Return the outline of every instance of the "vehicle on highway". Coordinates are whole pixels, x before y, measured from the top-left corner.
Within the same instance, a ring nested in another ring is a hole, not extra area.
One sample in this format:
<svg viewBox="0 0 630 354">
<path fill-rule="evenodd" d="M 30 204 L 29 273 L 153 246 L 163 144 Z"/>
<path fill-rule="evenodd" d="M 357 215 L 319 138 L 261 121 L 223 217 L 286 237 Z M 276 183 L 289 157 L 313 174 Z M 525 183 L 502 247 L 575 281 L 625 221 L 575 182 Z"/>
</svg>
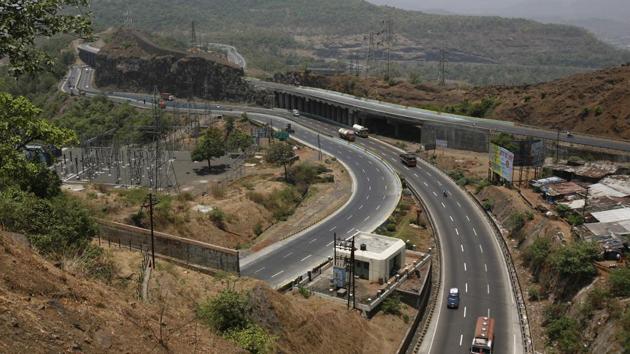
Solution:
<svg viewBox="0 0 630 354">
<path fill-rule="evenodd" d="M 291 123 L 287 123 L 287 125 L 285 131 L 288 133 L 295 133 L 295 131 L 292 127 Z"/>
<path fill-rule="evenodd" d="M 338 131 L 339 137 L 345 140 L 353 142 L 354 140 L 355 142 L 355 135 L 353 130 L 342 128 L 341 127 Z"/>
<path fill-rule="evenodd" d="M 403 153 L 405 154 L 400 154 L 400 158 L 403 164 L 404 164 L 409 167 L 415 167 L 417 164 L 417 156 L 411 153 Z"/>
<path fill-rule="evenodd" d="M 573 135 L 570 131 L 566 131 L 566 133 L 565 133 L 567 137 L 573 137 Z"/>
<path fill-rule="evenodd" d="M 368 128 L 362 126 L 357 124 L 354 124 L 353 127 L 352 127 L 355 132 L 356 135 L 360 137 L 367 138 L 368 136 Z"/>
<path fill-rule="evenodd" d="M 447 300 L 447 308 L 452 308 L 457 309 L 459 306 L 460 299 L 459 292 L 458 288 L 451 288 L 448 295 Z"/>
<path fill-rule="evenodd" d="M 174 96 L 172 94 L 168 93 L 160 93 L 160 97 L 164 100 L 168 101 L 172 101 L 174 100 Z"/>
<path fill-rule="evenodd" d="M 298 117 L 300 116 L 300 114 L 299 110 L 295 109 L 292 110 L 292 115 Z"/>
<path fill-rule="evenodd" d="M 448 197 L 448 192 L 445 190 L 443 190 L 443 195 L 444 197 Z"/>
<path fill-rule="evenodd" d="M 493 318 L 485 317 L 478 317 L 476 324 L 475 333 L 470 350 L 470 354 L 493 354 L 494 334 L 495 321 Z"/>
</svg>

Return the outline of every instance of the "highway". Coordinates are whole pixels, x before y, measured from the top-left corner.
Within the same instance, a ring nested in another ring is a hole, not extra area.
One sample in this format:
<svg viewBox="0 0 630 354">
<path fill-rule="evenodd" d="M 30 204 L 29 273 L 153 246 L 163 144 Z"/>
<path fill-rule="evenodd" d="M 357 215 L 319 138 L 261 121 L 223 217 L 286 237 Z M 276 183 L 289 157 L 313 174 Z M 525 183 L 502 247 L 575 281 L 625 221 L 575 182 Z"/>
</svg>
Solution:
<svg viewBox="0 0 630 354">
<path fill-rule="evenodd" d="M 519 125 L 505 121 L 475 118 L 445 113 L 441 113 L 427 110 L 361 98 L 328 90 L 298 86 L 293 86 L 250 79 L 251 83 L 257 87 L 269 89 L 276 89 L 291 93 L 295 93 L 306 97 L 318 99 L 346 106 L 358 108 L 372 113 L 396 118 L 410 123 L 423 121 L 439 123 L 451 124 L 505 133 L 530 136 L 555 141 L 558 137 L 558 132 L 554 130 L 547 130 L 540 128 Z M 573 133 L 570 137 L 565 132 L 571 128 L 567 126 L 559 136 L 559 140 L 563 142 L 581 144 L 601 148 L 630 152 L 630 142 Z"/>
<path fill-rule="evenodd" d="M 476 317 L 481 316 L 491 316 L 497 320 L 495 353 L 523 353 L 523 349 L 518 317 L 504 258 L 492 233 L 492 228 L 474 201 L 447 176 L 431 165 L 423 161 L 415 168 L 409 168 L 399 162 L 399 154 L 403 151 L 372 138 L 366 139 L 357 138 L 356 145 L 372 150 L 392 165 L 419 194 L 433 216 L 441 243 L 442 265 L 442 287 L 437 305 L 436 317 L 421 348 L 420 353 L 466 353 L 472 341 Z M 325 133 L 332 133 L 339 128 L 332 122 L 300 117 L 299 122 Z M 460 288 L 461 300 L 459 309 L 454 310 L 445 309 L 445 290 L 452 287 Z M 443 196 L 444 189 L 448 192 L 448 197 Z"/>
<path fill-rule="evenodd" d="M 334 156 L 347 166 L 355 178 L 353 197 L 341 210 L 322 223 L 275 246 L 243 259 L 242 274 L 266 280 L 273 285 L 278 285 L 305 271 L 330 256 L 332 233 L 347 237 L 355 230 L 370 231 L 387 218 L 399 199 L 399 192 L 395 192 L 396 178 L 380 160 L 362 150 L 371 151 L 396 169 L 419 194 L 427 206 L 435 221 L 442 248 L 442 285 L 439 292 L 436 314 L 421 348 L 421 353 L 466 353 L 471 343 L 476 317 L 489 315 L 497 320 L 495 353 L 523 353 L 518 317 L 504 258 L 492 233 L 492 228 L 476 204 L 445 175 L 427 163 L 421 162 L 417 168 L 408 168 L 398 162 L 398 149 L 371 138 L 357 140 L 353 145 L 336 138 L 328 138 L 323 135 L 335 135 L 338 128 L 335 123 L 303 117 L 291 117 L 296 130 L 295 138 L 316 146 L 317 131 L 321 133 L 320 138 L 323 150 Z M 282 116 L 290 117 L 285 111 L 254 109 L 259 112 L 266 111 L 270 114 L 248 113 L 252 118 L 264 121 L 273 120 L 275 127 L 287 123 Z M 126 101 L 144 108 L 150 107 L 146 94 L 113 93 L 107 95 L 117 101 Z M 445 289 L 458 286 L 462 297 L 459 310 L 445 309 Z M 79 80 L 81 87 L 91 95 L 99 93 L 91 86 L 93 70 L 83 70 Z M 196 104 L 192 109 L 203 109 L 205 105 Z M 442 195 L 443 190 L 448 190 L 448 198 Z M 179 103 L 169 101 L 170 108 Z"/>
</svg>

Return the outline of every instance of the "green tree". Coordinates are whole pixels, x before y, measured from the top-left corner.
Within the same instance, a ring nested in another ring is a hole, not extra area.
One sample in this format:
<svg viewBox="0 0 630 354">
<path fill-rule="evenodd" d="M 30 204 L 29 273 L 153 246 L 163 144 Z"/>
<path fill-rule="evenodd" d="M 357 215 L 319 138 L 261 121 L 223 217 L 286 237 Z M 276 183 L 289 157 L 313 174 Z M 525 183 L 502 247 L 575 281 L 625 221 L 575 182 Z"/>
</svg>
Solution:
<svg viewBox="0 0 630 354">
<path fill-rule="evenodd" d="M 496 135 L 491 139 L 491 143 L 497 145 L 506 149 L 512 152 L 516 152 L 517 147 L 515 143 L 514 144 L 514 139 L 515 139 L 513 135 L 505 133 L 501 133 L 497 135 Z"/>
<path fill-rule="evenodd" d="M 290 144 L 282 142 L 278 143 L 271 144 L 268 148 L 265 158 L 267 162 L 272 163 L 281 164 L 295 157 L 295 154 Z"/>
<path fill-rule="evenodd" d="M 551 253 L 549 261 L 551 269 L 558 279 L 558 292 L 560 296 L 567 296 L 572 295 L 572 292 L 580 288 L 590 282 L 597 274 L 596 269 L 593 263 L 598 258 L 599 254 L 598 248 L 596 244 L 591 242 L 578 242 L 561 248 L 558 248 Z"/>
<path fill-rule="evenodd" d="M 225 147 L 221 131 L 216 128 L 210 127 L 199 140 L 191 155 L 193 161 L 207 161 L 209 170 L 211 168 L 211 159 L 223 156 L 225 153 Z"/>
<path fill-rule="evenodd" d="M 235 121 L 234 117 L 230 116 L 227 116 L 225 119 L 225 132 L 226 140 L 232 134 L 235 129 Z"/>
<path fill-rule="evenodd" d="M 91 21 L 88 14 L 82 14 L 88 5 L 88 0 L 41 0 L 37 1 L 5 0 L 0 5 L 0 25 L 2 36 L 0 43 L 0 57 L 9 57 L 11 70 L 17 75 L 27 72 L 37 72 L 44 66 L 52 66 L 52 57 L 41 50 L 36 48 L 35 41 L 38 37 L 50 37 L 58 33 L 72 33 L 85 37 L 91 35 Z"/>
<path fill-rule="evenodd" d="M 275 338 L 267 333 L 261 326 L 254 324 L 249 324 L 248 326 L 242 329 L 236 329 L 229 331 L 225 334 L 225 338 L 226 338 L 234 342 L 244 349 L 253 354 L 261 354 L 270 353 L 273 351 L 275 344 Z"/>
<path fill-rule="evenodd" d="M 58 148 L 72 144 L 77 143 L 76 135 L 71 130 L 59 128 L 47 120 L 38 118 L 41 111 L 37 108 L 27 99 L 23 97 L 14 97 L 7 93 L 0 93 L 0 188 L 17 183 L 24 190 L 30 190 L 43 197 L 54 195 L 58 190 L 58 179 L 52 174 L 38 161 L 29 161 L 23 151 L 27 145 L 37 143 Z"/>
<path fill-rule="evenodd" d="M 236 129 L 228 136 L 226 144 L 228 149 L 232 151 L 237 150 L 241 150 L 243 151 L 250 147 L 253 144 L 252 137 L 241 130 L 240 129 Z"/>
<path fill-rule="evenodd" d="M 535 280 L 537 281 L 540 273 L 546 263 L 547 259 L 552 250 L 552 245 L 550 239 L 545 237 L 537 237 L 534 241 L 530 246 L 526 248 L 523 257 L 525 263 L 529 268 L 533 275 Z"/>
<path fill-rule="evenodd" d="M 615 269 L 610 272 L 609 280 L 610 290 L 615 296 L 626 297 L 630 296 L 630 268 L 621 268 L 619 269 Z"/>
</svg>

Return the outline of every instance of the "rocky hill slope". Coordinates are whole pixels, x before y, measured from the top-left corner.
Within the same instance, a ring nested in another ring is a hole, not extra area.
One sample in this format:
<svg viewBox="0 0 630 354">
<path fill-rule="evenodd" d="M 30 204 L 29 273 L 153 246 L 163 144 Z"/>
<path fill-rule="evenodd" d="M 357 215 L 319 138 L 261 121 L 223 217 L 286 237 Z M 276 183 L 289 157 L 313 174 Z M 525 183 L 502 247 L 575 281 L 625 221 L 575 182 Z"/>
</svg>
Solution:
<svg viewBox="0 0 630 354">
<path fill-rule="evenodd" d="M 598 40 L 584 29 L 563 25 L 545 24 L 523 19 L 428 14 L 374 5 L 362 0 L 240 0 L 187 1 L 141 0 L 129 3 L 121 0 L 94 0 L 92 6 L 97 24 L 108 26 L 121 24 L 123 9 L 129 9 L 137 27 L 189 40 L 191 31 L 191 22 L 195 21 L 197 37 L 236 45 L 253 67 L 272 73 L 278 67 L 316 61 L 323 65 L 326 59 L 340 60 L 344 63 L 358 59 L 364 64 L 368 50 L 367 38 L 370 32 L 375 33 L 373 50 L 374 57 L 381 62 L 386 58 L 385 48 L 388 41 L 384 28 L 386 20 L 391 19 L 393 32 L 391 58 L 401 64 L 439 61 L 440 49 L 446 49 L 449 62 L 552 67 L 590 68 L 621 64 L 630 59 L 630 53 L 616 49 Z"/>
<path fill-rule="evenodd" d="M 247 100 L 251 98 L 251 91 L 243 78 L 244 74 L 242 69 L 233 66 L 219 56 L 206 53 L 188 53 L 159 47 L 153 43 L 145 36 L 138 32 L 124 29 L 119 29 L 113 33 L 108 42 L 96 56 L 96 86 L 105 87 L 111 86 L 125 90 L 141 90 L 151 93 L 156 86 L 160 92 L 168 92 L 180 97 L 202 97 L 215 100 Z"/>
</svg>

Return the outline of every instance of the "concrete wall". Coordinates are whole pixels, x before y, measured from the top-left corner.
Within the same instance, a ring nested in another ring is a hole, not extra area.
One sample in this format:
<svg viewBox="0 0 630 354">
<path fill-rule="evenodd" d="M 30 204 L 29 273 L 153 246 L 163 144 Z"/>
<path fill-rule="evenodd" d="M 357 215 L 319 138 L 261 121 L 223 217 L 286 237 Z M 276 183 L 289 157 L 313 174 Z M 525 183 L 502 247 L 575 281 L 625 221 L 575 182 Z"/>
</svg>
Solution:
<svg viewBox="0 0 630 354">
<path fill-rule="evenodd" d="M 225 271 L 240 274 L 239 255 L 238 251 L 193 240 L 183 238 L 159 232 L 154 233 L 155 252 L 160 255 L 172 258 L 191 265 Z M 151 250 L 151 239 L 149 230 L 128 225 L 101 220 L 98 220 L 99 231 L 100 237 L 122 246 L 138 249 L 147 250 Z"/>
<path fill-rule="evenodd" d="M 463 150 L 468 150 L 478 152 L 488 152 L 488 136 L 486 132 L 471 128 L 443 125 L 438 125 L 430 123 L 426 123 L 422 125 L 421 143 L 433 143 L 436 139 L 443 140 L 447 140 L 448 144 L 448 148 Z"/>
</svg>

